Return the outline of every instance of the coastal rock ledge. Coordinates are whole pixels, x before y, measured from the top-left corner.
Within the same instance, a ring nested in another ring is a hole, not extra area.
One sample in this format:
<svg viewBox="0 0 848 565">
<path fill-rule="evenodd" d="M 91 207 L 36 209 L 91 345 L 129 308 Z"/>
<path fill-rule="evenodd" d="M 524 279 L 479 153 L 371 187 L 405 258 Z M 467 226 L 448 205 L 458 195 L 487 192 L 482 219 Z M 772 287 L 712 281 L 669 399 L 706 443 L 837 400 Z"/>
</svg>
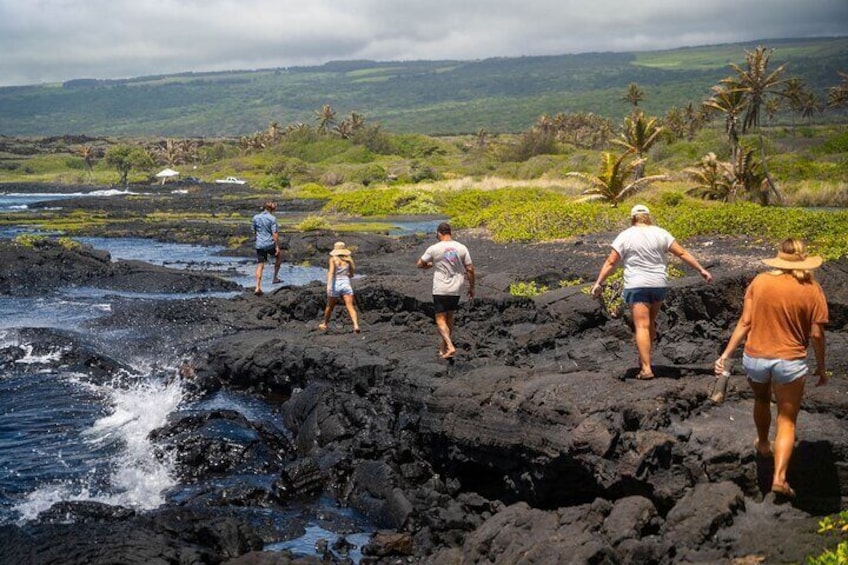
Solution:
<svg viewBox="0 0 848 565">
<path fill-rule="evenodd" d="M 848 507 L 848 262 L 828 262 L 818 275 L 830 302 L 829 367 L 835 375 L 827 387 L 808 387 L 799 418 L 798 441 L 788 477 L 798 496 L 790 505 L 769 494 L 772 461 L 755 455 L 751 396 L 743 375 L 732 375 L 724 403 L 709 402 L 714 383 L 712 363 L 740 313 L 743 290 L 757 268 L 751 257 L 766 256 L 762 250 L 701 242 L 690 247 L 716 277 L 709 286 L 693 275 L 675 279 L 659 321 L 654 380 L 636 381 L 635 350 L 627 314 L 614 318 L 579 286 L 561 287 L 530 299 L 510 296 L 509 282 L 593 279 L 606 251 L 600 240 L 527 246 L 503 245 L 469 234 L 464 238 L 478 267 L 480 297 L 462 305 L 457 317 L 457 359 L 449 364 L 437 357 L 428 274 L 411 268 L 424 243 L 417 237 L 380 241 L 381 253 L 363 257 L 356 264 L 366 276 L 354 282 L 364 331 L 354 335 L 340 311 L 326 333 L 316 329 L 324 300 L 321 282 L 302 287 L 282 286 L 258 298 L 247 292 L 230 299 L 187 300 L 131 312 L 137 323 L 167 325 L 168 320 L 192 320 L 173 326 L 171 338 L 189 359 L 183 375 L 194 394 L 202 396 L 224 388 L 245 391 L 278 403 L 282 433 L 224 411 L 178 414 L 154 436 L 163 453 L 177 458 L 184 482 L 201 484 L 225 473 L 270 475 L 274 480 L 196 496 L 148 513 L 68 502 L 31 525 L 0 527 L 0 552 L 4 563 L 197 563 L 258 564 L 346 562 L 343 553 L 330 551 L 316 557 L 261 550 L 270 533 L 246 517 L 250 511 L 326 494 L 366 515 L 379 529 L 363 549 L 363 563 L 597 563 L 798 563 L 832 542 L 815 533 L 821 517 Z M 211 421 L 235 431 L 226 442 L 205 432 Z M 117 326 L 129 313 L 124 309 L 97 323 Z"/>
</svg>

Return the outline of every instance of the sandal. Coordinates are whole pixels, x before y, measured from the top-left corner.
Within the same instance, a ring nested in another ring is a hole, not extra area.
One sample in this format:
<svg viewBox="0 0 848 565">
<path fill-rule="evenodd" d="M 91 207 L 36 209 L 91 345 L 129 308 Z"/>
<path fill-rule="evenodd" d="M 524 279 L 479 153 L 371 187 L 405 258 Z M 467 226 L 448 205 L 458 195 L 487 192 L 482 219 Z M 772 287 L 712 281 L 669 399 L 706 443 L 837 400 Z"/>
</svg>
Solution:
<svg viewBox="0 0 848 565">
<path fill-rule="evenodd" d="M 638 380 L 650 380 L 655 378 L 655 375 L 652 373 L 639 372 L 636 376 L 635 378 Z"/>
<path fill-rule="evenodd" d="M 322 331 L 326 331 L 328 326 L 327 325 L 327 324 L 322 323 L 317 327 Z"/>
<path fill-rule="evenodd" d="M 771 491 L 775 496 L 775 498 L 781 498 L 790 500 L 795 498 L 796 494 L 794 490 L 790 486 L 787 482 L 782 485 L 776 484 L 772 485 Z"/>
</svg>

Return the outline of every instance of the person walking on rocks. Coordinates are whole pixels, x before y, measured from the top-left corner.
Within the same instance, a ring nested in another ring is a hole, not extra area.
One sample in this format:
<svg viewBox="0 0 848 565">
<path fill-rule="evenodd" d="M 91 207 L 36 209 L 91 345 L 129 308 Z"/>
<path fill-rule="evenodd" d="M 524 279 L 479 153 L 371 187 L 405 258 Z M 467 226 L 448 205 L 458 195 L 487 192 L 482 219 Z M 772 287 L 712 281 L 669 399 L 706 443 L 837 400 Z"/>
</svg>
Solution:
<svg viewBox="0 0 848 565">
<path fill-rule="evenodd" d="M 468 296 L 473 300 L 475 293 L 475 273 L 470 254 L 466 246 L 452 239 L 451 226 L 447 223 L 440 223 L 436 231 L 438 242 L 427 249 L 417 262 L 417 267 L 423 269 L 434 268 L 432 292 L 435 312 L 435 321 L 440 338 L 439 353 L 443 359 L 451 359 L 456 355 L 456 349 L 452 340 L 452 334 L 454 323 L 454 313 L 458 306 L 464 281 L 468 279 Z"/>
<path fill-rule="evenodd" d="M 323 331 L 327 329 L 331 315 L 339 299 L 342 299 L 353 323 L 353 331 L 358 334 L 360 330 L 358 316 L 354 303 L 354 292 L 351 285 L 351 279 L 354 275 L 355 267 L 351 252 L 344 243 L 340 241 L 335 243 L 330 255 L 327 279 L 327 293 L 328 301 L 324 313 L 323 321 L 318 327 Z"/>
<path fill-rule="evenodd" d="M 263 207 L 263 211 L 253 216 L 252 226 L 255 237 L 255 246 L 257 257 L 257 266 L 255 272 L 256 281 L 254 294 L 260 297 L 263 293 L 261 287 L 262 277 L 265 263 L 271 255 L 275 257 L 273 280 L 274 285 L 280 283 L 279 275 L 282 259 L 282 254 L 280 248 L 277 219 L 274 213 L 277 207 L 274 201 L 266 201 Z"/>
<path fill-rule="evenodd" d="M 822 287 L 814 280 L 812 272 L 822 264 L 821 256 L 807 256 L 805 243 L 791 238 L 782 242 L 776 257 L 762 261 L 774 269 L 757 275 L 746 289 L 741 316 L 722 354 L 714 363 L 717 375 L 728 368 L 730 356 L 744 340 L 743 366 L 754 395 L 753 417 L 756 429 L 758 455 L 766 457 L 772 455 L 772 447 L 768 440 L 772 416 L 770 404 L 773 390 L 777 406 L 777 424 L 773 450 L 774 472 L 771 490 L 777 496 L 793 498 L 795 494 L 786 477 L 795 441 L 796 422 L 807 376 L 809 372 L 806 360 L 808 344 L 812 344 L 816 362 L 817 387 L 827 384 L 824 325 L 828 323 L 828 307 Z"/>
<path fill-rule="evenodd" d="M 604 282 L 615 270 L 621 260 L 624 266 L 624 300 L 631 308 L 640 368 L 636 378 L 646 380 L 654 377 L 651 361 L 652 348 L 656 335 L 656 320 L 666 295 L 668 254 L 673 254 L 700 274 L 708 282 L 712 281 L 712 275 L 665 230 L 653 224 L 649 209 L 643 205 L 634 205 L 630 212 L 631 226 L 619 234 L 612 243 L 612 250 L 602 267 L 591 291 L 594 296 L 600 296 Z"/>
</svg>

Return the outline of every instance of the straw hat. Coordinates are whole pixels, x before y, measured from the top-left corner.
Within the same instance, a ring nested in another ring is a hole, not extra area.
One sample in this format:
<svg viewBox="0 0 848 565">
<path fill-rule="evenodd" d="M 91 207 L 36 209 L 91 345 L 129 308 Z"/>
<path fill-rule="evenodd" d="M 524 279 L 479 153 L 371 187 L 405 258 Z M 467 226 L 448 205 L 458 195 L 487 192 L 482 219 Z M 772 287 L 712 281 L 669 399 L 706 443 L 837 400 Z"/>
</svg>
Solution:
<svg viewBox="0 0 848 565">
<path fill-rule="evenodd" d="M 334 244 L 334 248 L 330 253 L 331 256 L 350 256 L 351 254 L 350 250 L 347 249 L 344 242 L 339 241 Z"/>
<path fill-rule="evenodd" d="M 784 270 L 811 270 L 820 267 L 822 263 L 822 257 L 818 256 L 808 256 L 804 254 L 797 253 L 791 254 L 779 251 L 776 257 L 762 260 L 762 262 L 771 267 Z"/>
</svg>

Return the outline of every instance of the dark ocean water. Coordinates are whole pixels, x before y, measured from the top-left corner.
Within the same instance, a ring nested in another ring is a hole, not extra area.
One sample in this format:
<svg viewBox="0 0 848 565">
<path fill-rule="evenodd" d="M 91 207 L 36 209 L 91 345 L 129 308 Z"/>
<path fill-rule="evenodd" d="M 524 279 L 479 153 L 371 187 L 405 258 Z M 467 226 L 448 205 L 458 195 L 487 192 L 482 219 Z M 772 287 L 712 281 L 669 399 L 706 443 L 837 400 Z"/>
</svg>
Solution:
<svg viewBox="0 0 848 565">
<path fill-rule="evenodd" d="M 279 425 L 275 407 L 255 398 L 224 391 L 200 400 L 189 399 L 177 374 L 178 359 L 163 359 L 161 355 L 120 360 L 126 367 L 105 379 L 71 368 L 64 360 L 74 358 L 76 345 L 45 346 L 45 341 L 32 339 L 32 327 L 80 334 L 79 344 L 96 343 L 107 351 L 120 351 L 120 340 L 133 336 L 93 335 L 97 330 L 86 323 L 111 311 L 113 300 L 146 299 L 183 300 L 187 295 L 150 295 L 77 288 L 33 298 L 0 297 L 0 349 L 15 352 L 14 361 L 6 364 L 0 373 L 0 524 L 27 522 L 58 501 L 93 500 L 142 510 L 155 508 L 178 496 L 181 486 L 169 461 L 156 458 L 148 434 L 166 423 L 170 413 L 187 410 L 218 408 L 239 411 L 250 420 Z M 157 242 L 138 238 L 77 238 L 111 254 L 113 259 L 136 259 L 173 268 L 216 272 L 247 287 L 253 285 L 253 260 L 220 256 L 217 248 Z M 360 547 L 374 528 L 354 512 L 338 507 L 330 500 L 322 499 L 311 505 L 290 508 L 273 519 L 283 521 L 295 519 L 303 525 L 303 536 L 270 544 L 271 551 L 289 548 L 304 554 L 314 554 L 314 543 L 321 538 L 333 541 L 340 535 L 326 529 L 329 516 L 335 515 L 348 525 L 344 538 Z M 326 278 L 325 268 L 296 266 L 284 263 L 281 273 L 285 284 L 299 285 Z M 0 211 L 25 210 L 28 205 L 40 200 L 75 197 L 67 194 L 18 195 L 0 194 Z M 399 231 L 433 231 L 436 221 L 401 224 Z M 11 237 L 22 230 L 8 229 L 0 237 Z M 357 548 L 350 555 L 356 563 L 361 556 Z"/>
</svg>

